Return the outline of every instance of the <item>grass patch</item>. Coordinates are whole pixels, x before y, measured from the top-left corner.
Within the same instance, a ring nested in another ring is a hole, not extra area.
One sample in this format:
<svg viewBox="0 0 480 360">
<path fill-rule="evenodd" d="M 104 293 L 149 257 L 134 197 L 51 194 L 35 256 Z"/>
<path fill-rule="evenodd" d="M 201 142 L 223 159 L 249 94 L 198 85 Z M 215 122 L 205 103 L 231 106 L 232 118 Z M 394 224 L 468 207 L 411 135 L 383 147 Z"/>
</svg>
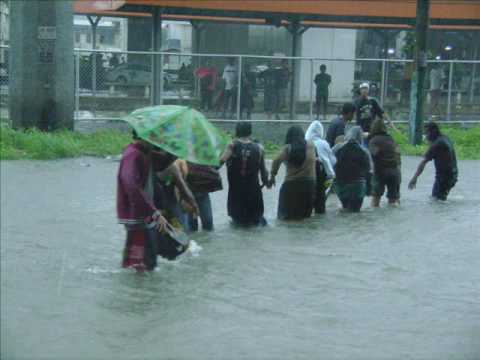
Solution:
<svg viewBox="0 0 480 360">
<path fill-rule="evenodd" d="M 34 129 L 23 131 L 17 131 L 3 124 L 0 128 L 0 159 L 7 159 L 11 160 L 26 159 L 44 160 L 51 159 L 68 158 L 82 156 L 105 156 L 109 155 L 120 154 L 124 148 L 131 140 L 130 134 L 124 133 L 117 131 L 102 131 L 90 135 L 69 131 L 62 131 L 51 133 L 45 133 Z"/>
<path fill-rule="evenodd" d="M 467 129 L 465 129 L 453 126 L 444 126 L 441 131 L 452 140 L 454 144 L 457 156 L 460 159 L 469 159 L 480 160 L 480 127 L 474 127 Z M 400 146 L 403 155 L 421 156 L 424 155 L 428 147 L 425 143 L 419 146 L 416 146 L 409 144 L 408 137 L 408 129 L 405 127 L 400 127 L 398 131 L 390 131 L 390 132 Z"/>
<path fill-rule="evenodd" d="M 52 133 L 46 133 L 35 130 L 17 131 L 6 125 L 0 125 L 0 159 L 9 160 L 29 159 L 40 160 L 67 158 L 83 156 L 104 156 L 120 154 L 131 139 L 131 134 L 113 130 L 100 131 L 93 134 L 82 134 L 70 131 L 60 131 Z M 452 139 L 459 159 L 480 159 L 480 126 L 469 129 L 464 129 L 457 127 L 443 127 L 443 132 Z M 414 146 L 408 143 L 407 127 L 400 127 L 398 131 L 390 131 L 401 148 L 402 154 L 420 156 L 424 154 L 427 148 L 426 144 L 419 146 Z M 281 149 L 281 145 L 273 142 L 264 142 L 267 159 L 275 157 Z"/>
</svg>

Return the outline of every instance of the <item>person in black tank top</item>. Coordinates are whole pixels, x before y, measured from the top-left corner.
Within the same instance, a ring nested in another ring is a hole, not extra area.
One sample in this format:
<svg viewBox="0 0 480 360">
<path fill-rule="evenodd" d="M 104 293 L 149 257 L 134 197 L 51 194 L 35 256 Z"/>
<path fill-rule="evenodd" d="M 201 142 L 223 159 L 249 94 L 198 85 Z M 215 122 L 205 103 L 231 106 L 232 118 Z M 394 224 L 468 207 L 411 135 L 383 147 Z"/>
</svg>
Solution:
<svg viewBox="0 0 480 360">
<path fill-rule="evenodd" d="M 222 162 L 227 162 L 227 171 L 229 186 L 227 208 L 228 206 L 228 214 L 236 225 L 246 226 L 265 225 L 266 221 L 263 216 L 264 212 L 264 207 L 262 191 L 262 186 L 259 179 L 260 174 L 263 184 L 267 184 L 268 174 L 265 165 L 263 147 L 259 144 L 254 142 L 250 139 L 251 131 L 251 124 L 247 122 L 239 122 L 236 128 L 236 135 L 237 139 L 231 144 L 222 158 Z"/>
</svg>

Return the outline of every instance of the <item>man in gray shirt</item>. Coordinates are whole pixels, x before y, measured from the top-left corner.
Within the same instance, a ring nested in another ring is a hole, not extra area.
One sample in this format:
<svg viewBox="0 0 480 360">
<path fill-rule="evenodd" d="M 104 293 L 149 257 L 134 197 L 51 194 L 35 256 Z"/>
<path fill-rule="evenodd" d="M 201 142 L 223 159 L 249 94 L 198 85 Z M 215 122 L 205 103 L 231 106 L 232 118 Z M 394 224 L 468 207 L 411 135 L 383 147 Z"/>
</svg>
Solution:
<svg viewBox="0 0 480 360">
<path fill-rule="evenodd" d="M 345 135 L 345 128 L 347 123 L 353 119 L 355 112 L 355 108 L 354 104 L 349 102 L 344 104 L 342 108 L 342 114 L 338 117 L 331 121 L 328 128 L 326 139 L 332 148 L 335 144 L 336 137 Z"/>
</svg>

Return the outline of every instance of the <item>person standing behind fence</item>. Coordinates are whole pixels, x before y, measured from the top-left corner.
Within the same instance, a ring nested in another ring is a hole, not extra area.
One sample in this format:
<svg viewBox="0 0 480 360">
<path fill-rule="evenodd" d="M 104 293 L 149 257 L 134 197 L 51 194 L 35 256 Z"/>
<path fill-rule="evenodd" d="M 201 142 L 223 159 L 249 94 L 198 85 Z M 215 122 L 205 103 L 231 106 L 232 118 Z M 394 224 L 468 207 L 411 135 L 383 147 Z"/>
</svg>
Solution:
<svg viewBox="0 0 480 360">
<path fill-rule="evenodd" d="M 278 113 L 279 109 L 279 99 L 278 82 L 278 78 L 277 69 L 274 69 L 272 61 L 270 61 L 267 69 L 260 73 L 260 78 L 262 78 L 264 82 L 264 110 L 267 114 L 268 119 L 270 120 L 272 116 L 272 113 L 275 113 L 275 117 L 278 121 L 280 118 Z"/>
<path fill-rule="evenodd" d="M 325 121 L 326 119 L 328 105 L 329 87 L 332 80 L 330 75 L 326 73 L 326 65 L 322 64 L 320 67 L 320 73 L 315 76 L 314 82 L 316 86 L 316 119 L 319 120 L 320 114 L 320 108 L 323 104 L 323 117 Z"/>
<path fill-rule="evenodd" d="M 284 182 L 281 187 L 280 192 L 278 208 L 278 218 L 282 220 L 299 220 L 310 217 L 313 210 L 316 194 L 316 156 L 315 145 L 310 141 L 305 141 L 305 134 L 302 128 L 298 126 L 293 126 L 289 128 L 286 137 L 285 146 L 272 163 L 269 186 L 275 185 L 275 178 L 282 163 L 286 164 L 286 174 Z"/>
<path fill-rule="evenodd" d="M 278 98 L 278 106 L 279 112 L 287 108 L 287 101 L 286 101 L 289 82 L 290 82 L 291 72 L 290 68 L 288 66 L 288 59 L 282 59 L 280 68 L 276 69 L 277 85 L 276 89 Z"/>
<path fill-rule="evenodd" d="M 244 70 L 242 77 L 241 105 L 240 107 L 241 117 L 243 120 L 243 114 L 246 110 L 246 116 L 247 120 L 251 120 L 251 116 L 254 105 L 254 100 L 256 88 L 256 75 L 250 70 L 250 66 L 248 64 Z"/>
<path fill-rule="evenodd" d="M 373 160 L 374 166 L 374 174 L 372 184 L 372 207 L 379 207 L 381 198 L 385 191 L 385 186 L 387 189 L 387 197 L 390 205 L 398 205 L 400 200 L 401 168 L 401 159 L 400 148 L 393 138 L 388 133 L 383 120 L 377 118 L 372 125 L 369 137 L 369 150 Z"/>
<path fill-rule="evenodd" d="M 340 136 L 345 136 L 345 130 L 347 123 L 353 119 L 355 112 L 355 106 L 351 103 L 344 103 L 342 108 L 342 112 L 340 116 L 331 121 L 328 127 L 326 138 L 326 140 L 329 144 L 332 149 L 335 145 L 336 139 Z"/>
<path fill-rule="evenodd" d="M 211 111 L 213 108 L 213 97 L 218 79 L 218 72 L 216 68 L 212 66 L 210 60 L 207 60 L 206 66 L 198 69 L 194 74 L 200 79 L 201 101 L 201 109 L 205 111 Z"/>
<path fill-rule="evenodd" d="M 262 187 L 268 183 L 268 173 L 265 166 L 264 153 L 263 146 L 251 140 L 252 127 L 250 122 L 243 121 L 236 124 L 236 139 L 229 146 L 221 159 L 221 163 L 227 163 L 227 172 L 229 185 L 227 206 L 228 208 L 228 214 L 236 225 L 245 226 L 262 226 L 266 225 L 266 221 L 264 217 L 264 205 L 262 191 Z M 259 181 L 259 176 L 261 176 L 262 186 Z"/>
<path fill-rule="evenodd" d="M 232 117 L 235 111 L 236 99 L 236 90 L 238 81 L 237 77 L 238 77 L 237 69 L 235 65 L 235 58 L 232 57 L 228 59 L 228 63 L 224 70 L 222 77 L 225 83 L 224 94 L 224 102 L 223 117 L 226 118 L 227 110 L 230 106 L 230 117 L 234 118 Z"/>
</svg>

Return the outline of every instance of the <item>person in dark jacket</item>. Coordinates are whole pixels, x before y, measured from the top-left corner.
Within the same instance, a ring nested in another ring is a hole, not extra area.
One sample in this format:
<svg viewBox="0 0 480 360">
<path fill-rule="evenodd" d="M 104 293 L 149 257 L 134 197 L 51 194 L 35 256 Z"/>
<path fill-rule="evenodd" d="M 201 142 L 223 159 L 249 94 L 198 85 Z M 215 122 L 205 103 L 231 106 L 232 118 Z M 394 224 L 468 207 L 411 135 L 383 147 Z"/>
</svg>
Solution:
<svg viewBox="0 0 480 360">
<path fill-rule="evenodd" d="M 250 122 L 242 121 L 237 124 L 236 129 L 236 138 L 222 157 L 221 163 L 227 163 L 227 171 L 229 187 L 228 194 L 228 214 L 236 225 L 245 226 L 251 226 L 266 225 L 266 221 L 264 217 L 264 205 L 262 191 L 262 186 L 268 183 L 268 173 L 265 166 L 264 153 L 263 147 L 251 139 L 252 128 Z M 258 181 L 260 175 L 262 184 Z"/>
<path fill-rule="evenodd" d="M 247 65 L 242 75 L 242 83 L 241 85 L 242 89 L 241 96 L 240 104 L 241 119 L 245 118 L 243 115 L 245 111 L 247 120 L 251 120 L 252 111 L 254 107 L 254 100 L 256 88 L 256 76 L 254 72 L 252 72 L 249 65 Z"/>
<path fill-rule="evenodd" d="M 337 161 L 335 168 L 336 177 L 335 186 L 335 191 L 341 202 L 344 210 L 355 212 L 360 211 L 365 197 L 367 193 L 367 182 L 370 176 L 371 170 L 371 160 L 368 151 L 361 145 L 363 141 L 362 129 L 357 125 L 349 130 L 345 138 L 345 143 L 335 149 L 335 154 Z"/>
<path fill-rule="evenodd" d="M 379 207 L 381 198 L 385 191 L 385 186 L 387 189 L 387 197 L 390 205 L 398 205 L 400 197 L 401 169 L 401 158 L 399 146 L 391 136 L 387 132 L 386 126 L 382 119 L 376 119 L 372 125 L 369 137 L 369 148 L 374 164 L 374 170 L 372 196 L 372 207 Z"/>
<path fill-rule="evenodd" d="M 425 127 L 427 140 L 430 142 L 430 146 L 423 158 L 409 184 L 409 189 L 415 189 L 418 178 L 422 173 L 427 163 L 433 160 L 436 172 L 435 180 L 432 191 L 432 197 L 435 199 L 445 201 L 450 191 L 456 184 L 458 177 L 458 172 L 456 154 L 453 144 L 449 138 L 441 133 L 439 126 L 435 122 L 430 122 Z"/>
</svg>

